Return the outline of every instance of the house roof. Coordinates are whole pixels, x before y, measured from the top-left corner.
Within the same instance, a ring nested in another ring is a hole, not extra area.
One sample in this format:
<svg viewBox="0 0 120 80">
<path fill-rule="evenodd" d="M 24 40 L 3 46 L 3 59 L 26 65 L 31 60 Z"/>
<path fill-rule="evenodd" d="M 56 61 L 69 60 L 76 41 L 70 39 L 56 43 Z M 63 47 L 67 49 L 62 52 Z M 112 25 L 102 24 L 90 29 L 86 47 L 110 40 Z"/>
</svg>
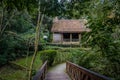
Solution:
<svg viewBox="0 0 120 80">
<path fill-rule="evenodd" d="M 83 20 L 59 20 L 55 19 L 53 22 L 53 25 L 51 31 L 54 32 L 67 33 L 75 33 L 88 32 L 91 30 L 85 27 L 85 21 Z"/>
</svg>

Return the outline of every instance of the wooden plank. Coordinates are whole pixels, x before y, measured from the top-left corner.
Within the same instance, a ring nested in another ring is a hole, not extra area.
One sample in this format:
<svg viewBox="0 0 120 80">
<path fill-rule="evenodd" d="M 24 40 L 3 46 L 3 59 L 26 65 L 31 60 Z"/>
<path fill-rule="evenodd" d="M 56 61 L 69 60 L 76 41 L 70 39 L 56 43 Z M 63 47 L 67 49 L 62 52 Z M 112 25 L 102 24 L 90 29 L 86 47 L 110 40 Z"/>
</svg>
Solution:
<svg viewBox="0 0 120 80">
<path fill-rule="evenodd" d="M 46 79 L 44 80 L 69 80 L 67 75 L 63 73 L 58 73 L 60 74 L 54 73 L 49 73 L 46 75 Z"/>
</svg>

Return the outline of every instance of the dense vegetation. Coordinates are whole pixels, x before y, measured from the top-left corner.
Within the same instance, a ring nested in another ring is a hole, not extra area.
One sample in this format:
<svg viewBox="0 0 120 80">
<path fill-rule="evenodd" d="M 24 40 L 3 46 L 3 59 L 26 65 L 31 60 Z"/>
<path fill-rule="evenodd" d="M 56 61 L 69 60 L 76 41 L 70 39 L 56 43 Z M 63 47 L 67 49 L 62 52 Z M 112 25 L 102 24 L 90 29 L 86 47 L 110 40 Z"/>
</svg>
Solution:
<svg viewBox="0 0 120 80">
<path fill-rule="evenodd" d="M 106 75 L 107 76 L 111 78 L 113 79 L 111 80 L 119 80 L 120 76 L 118 73 L 120 72 L 118 71 L 115 72 L 113 68 L 112 67 L 113 65 L 111 63 L 113 62 L 109 61 L 105 56 L 104 57 L 100 51 L 97 51 L 97 48 L 92 49 L 90 48 L 83 48 L 75 47 L 77 48 L 68 47 L 64 48 L 66 47 L 62 48 L 64 47 L 62 47 L 52 46 L 47 48 L 48 49 L 52 48 L 54 51 L 54 49 L 57 50 L 57 55 L 54 61 L 54 65 L 55 64 L 61 63 L 66 61 L 70 61 L 79 65 L 86 68 L 96 72 L 100 74 Z M 119 64 L 117 65 L 114 64 L 114 66 L 116 66 L 117 69 L 119 69 Z"/>
<path fill-rule="evenodd" d="M 52 66 L 53 63 L 55 59 L 57 51 L 55 50 L 45 50 L 43 51 L 42 51 L 38 54 L 40 54 L 40 58 L 44 64 L 45 61 L 48 61 L 48 66 Z"/>
<path fill-rule="evenodd" d="M 51 41 L 51 37 L 52 37 L 50 32 L 53 18 L 57 15 L 59 19 L 63 18 L 68 19 L 85 19 L 87 22 L 86 26 L 92 30 L 90 33 L 83 33 L 82 42 L 82 47 L 91 47 L 91 50 L 89 51 L 78 49 L 63 49 L 55 48 L 59 50 L 58 51 L 54 63 L 63 62 L 67 60 L 71 60 L 73 62 L 90 69 L 101 73 L 117 80 L 119 80 L 120 78 L 120 58 L 120 6 L 120 1 L 118 0 L 28 0 L 30 1 L 24 0 L 1 0 L 0 3 L 0 67 L 7 64 L 12 61 L 14 61 L 19 58 L 27 58 L 34 53 L 37 54 L 37 51 L 39 51 L 44 49 L 51 48 L 47 45 L 42 45 L 44 44 Z M 47 40 L 44 40 L 43 37 L 45 35 L 49 36 Z M 63 60 L 62 56 L 66 56 Z M 36 51 L 35 53 L 34 51 L 34 46 Z M 34 59 L 33 57 L 33 61 L 34 63 Z M 34 45 L 35 42 L 35 46 Z"/>
<path fill-rule="evenodd" d="M 28 56 L 30 57 L 18 59 L 15 61 L 10 62 L 9 65 L 6 65 L 0 68 L 0 80 L 27 80 L 28 78 L 28 73 L 30 65 L 32 58 L 32 56 Z M 40 54 L 37 54 L 37 56 L 34 63 L 33 71 L 32 75 L 36 75 L 34 74 L 38 71 L 42 64 L 42 61 L 40 59 Z"/>
</svg>

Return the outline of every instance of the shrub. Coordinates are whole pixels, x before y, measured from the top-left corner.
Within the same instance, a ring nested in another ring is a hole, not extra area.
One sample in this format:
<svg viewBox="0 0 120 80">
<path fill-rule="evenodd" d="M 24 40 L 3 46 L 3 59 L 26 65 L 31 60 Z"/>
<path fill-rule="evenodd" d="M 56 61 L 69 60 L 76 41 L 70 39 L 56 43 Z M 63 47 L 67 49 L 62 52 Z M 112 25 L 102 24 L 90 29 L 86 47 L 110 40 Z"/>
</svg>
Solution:
<svg viewBox="0 0 120 80">
<path fill-rule="evenodd" d="M 69 61 L 72 55 L 71 53 L 67 52 L 61 52 L 59 49 L 55 58 L 54 64 L 58 64 L 64 62 Z"/>
<path fill-rule="evenodd" d="M 57 52 L 56 50 L 43 50 L 45 51 L 41 51 L 40 54 L 40 60 L 41 58 L 42 62 L 45 62 L 47 60 L 48 61 L 48 65 L 51 66 L 52 66 L 53 63 L 56 56 Z"/>
</svg>

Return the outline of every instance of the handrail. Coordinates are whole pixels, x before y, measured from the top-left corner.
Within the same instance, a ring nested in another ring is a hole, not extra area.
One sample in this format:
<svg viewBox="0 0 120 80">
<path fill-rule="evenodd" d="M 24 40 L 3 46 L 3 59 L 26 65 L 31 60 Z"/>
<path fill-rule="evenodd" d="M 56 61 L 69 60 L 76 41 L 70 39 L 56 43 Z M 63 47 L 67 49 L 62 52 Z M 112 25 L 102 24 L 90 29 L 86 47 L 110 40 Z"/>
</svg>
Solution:
<svg viewBox="0 0 120 80">
<path fill-rule="evenodd" d="M 63 39 L 64 42 L 70 42 L 70 39 Z"/>
<path fill-rule="evenodd" d="M 47 62 L 46 60 L 40 69 L 33 78 L 33 80 L 44 80 L 45 78 L 45 77 L 47 70 Z"/>
<path fill-rule="evenodd" d="M 107 77 L 94 72 L 82 67 L 68 61 L 66 63 L 66 71 L 71 78 L 73 80 L 111 80 L 111 79 Z"/>
</svg>

